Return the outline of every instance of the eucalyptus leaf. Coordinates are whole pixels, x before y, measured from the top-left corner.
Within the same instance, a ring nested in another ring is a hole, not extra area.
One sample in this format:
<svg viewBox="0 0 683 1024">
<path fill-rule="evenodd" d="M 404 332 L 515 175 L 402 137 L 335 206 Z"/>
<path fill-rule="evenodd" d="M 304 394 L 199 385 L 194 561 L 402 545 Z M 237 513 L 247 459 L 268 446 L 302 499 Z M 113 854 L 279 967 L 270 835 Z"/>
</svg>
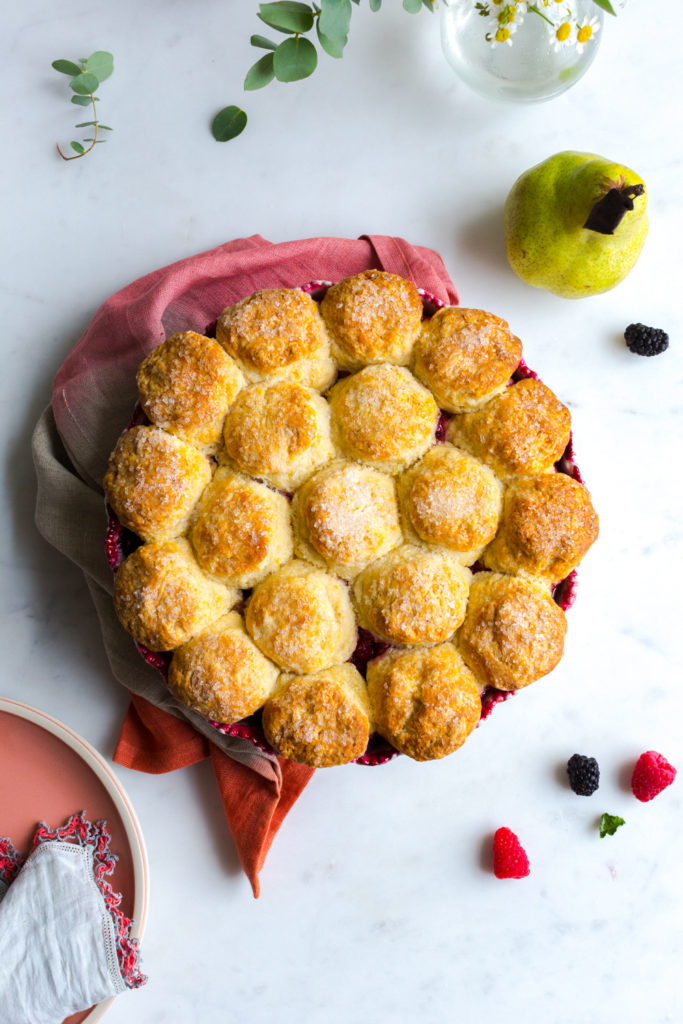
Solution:
<svg viewBox="0 0 683 1024">
<path fill-rule="evenodd" d="M 292 0 L 277 0 L 277 2 L 261 4 L 259 9 L 258 16 L 262 21 L 270 27 L 287 34 L 303 33 L 307 32 L 313 27 L 314 19 L 314 12 L 307 4 L 297 3 Z"/>
<path fill-rule="evenodd" d="M 247 122 L 247 115 L 243 110 L 234 105 L 230 105 L 222 109 L 215 117 L 212 123 L 212 133 L 215 139 L 220 142 L 228 141 L 238 136 L 245 129 Z"/>
<path fill-rule="evenodd" d="M 418 13 L 422 6 L 422 0 L 403 0 L 403 7 L 407 12 L 412 13 Z"/>
<path fill-rule="evenodd" d="M 75 125 L 77 128 L 90 126 L 94 126 L 98 125 L 98 121 L 86 121 L 88 122 L 83 122 Z"/>
<path fill-rule="evenodd" d="M 113 131 L 113 127 L 112 129 L 111 127 L 98 122 L 98 126 L 100 130 L 102 130 Z"/>
<path fill-rule="evenodd" d="M 376 12 L 380 10 L 381 6 L 382 0 L 369 0 L 369 6 L 372 11 Z"/>
<path fill-rule="evenodd" d="M 77 153 L 81 155 L 84 153 L 84 148 L 80 143 L 75 141 L 71 141 L 70 145 L 73 150 Z"/>
<path fill-rule="evenodd" d="M 112 54 L 106 51 L 96 51 L 85 61 L 85 71 L 95 75 L 100 83 L 109 77 L 113 74 L 114 67 L 113 58 Z"/>
<path fill-rule="evenodd" d="M 318 39 L 323 50 L 330 56 L 336 58 L 341 58 L 343 55 L 344 44 L 342 44 L 329 38 L 322 33 L 320 29 L 320 23 L 319 20 L 316 24 L 316 31 Z"/>
<path fill-rule="evenodd" d="M 71 80 L 70 86 L 74 93 L 84 96 L 93 94 L 98 87 L 99 81 L 95 75 L 88 72 L 80 74 Z"/>
<path fill-rule="evenodd" d="M 434 0 L 422 0 L 423 6 L 427 7 L 430 11 L 434 12 Z"/>
<path fill-rule="evenodd" d="M 278 44 L 261 35 L 255 34 L 250 37 L 250 42 L 252 46 L 269 50 L 275 50 Z"/>
<path fill-rule="evenodd" d="M 594 3 L 599 7 L 611 15 L 616 16 L 616 13 L 612 5 L 609 0 L 594 0 Z"/>
<path fill-rule="evenodd" d="M 256 62 L 249 70 L 245 78 L 244 85 L 244 89 L 248 91 L 258 90 L 271 82 L 275 75 L 273 64 L 274 64 L 274 53 L 267 53 Z"/>
<path fill-rule="evenodd" d="M 72 103 L 83 107 L 90 106 L 91 100 L 89 96 L 74 95 L 70 98 Z"/>
<path fill-rule="evenodd" d="M 318 20 L 319 36 L 323 36 L 342 51 L 347 42 L 352 12 L 351 0 L 321 0 L 321 12 Z"/>
<path fill-rule="evenodd" d="M 61 59 L 52 62 L 51 66 L 57 71 L 72 77 L 80 74 L 83 69 L 73 62 Z"/>
<path fill-rule="evenodd" d="M 311 75 L 315 70 L 318 61 L 316 48 L 306 37 L 288 38 L 279 45 L 273 56 L 275 76 L 280 82 L 291 82 L 303 79 Z"/>
</svg>

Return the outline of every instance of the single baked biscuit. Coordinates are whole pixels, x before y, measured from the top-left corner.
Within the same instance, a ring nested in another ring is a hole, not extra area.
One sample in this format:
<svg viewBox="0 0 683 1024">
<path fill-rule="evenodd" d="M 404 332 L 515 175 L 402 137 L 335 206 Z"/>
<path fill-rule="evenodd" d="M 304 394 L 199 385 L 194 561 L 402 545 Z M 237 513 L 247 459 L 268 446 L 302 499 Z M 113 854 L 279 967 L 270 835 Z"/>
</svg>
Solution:
<svg viewBox="0 0 683 1024">
<path fill-rule="evenodd" d="M 413 368 L 414 374 L 432 391 L 440 407 L 451 412 L 459 412 L 477 408 L 505 387 L 521 358 L 522 346 L 520 340 L 512 334 L 506 321 L 492 314 L 480 310 L 446 306 L 424 323 L 415 346 Z"/>
<path fill-rule="evenodd" d="M 121 524 L 146 541 L 169 539 L 180 535 L 187 529 L 192 511 L 202 492 L 211 479 L 211 462 L 192 445 L 156 427 L 150 426 L 135 426 L 121 436 L 109 460 L 109 466 L 103 482 L 106 497 Z"/>
<path fill-rule="evenodd" d="M 475 574 L 471 585 L 467 613 L 458 636 L 459 648 L 466 663 L 483 685 L 505 690 L 518 690 L 550 672 L 558 663 L 562 655 L 566 625 L 564 613 L 553 600 L 546 586 L 521 578 L 486 572 Z"/>
<path fill-rule="evenodd" d="M 369 703 L 365 682 L 356 669 L 349 664 L 335 666 L 311 675 L 281 675 L 276 691 L 264 706 L 262 720 L 266 737 L 277 753 L 291 760 L 318 768 L 345 764 L 361 756 L 366 750 L 370 734 Z"/>
<path fill-rule="evenodd" d="M 546 385 L 535 379 L 524 379 L 510 386 L 480 409 L 453 417 L 447 431 L 448 440 L 486 462 L 502 478 L 518 475 L 531 475 L 548 471 L 562 457 L 570 436 L 571 421 L 569 411 Z"/>
<path fill-rule="evenodd" d="M 320 311 L 330 335 L 333 356 L 341 368 L 355 370 L 367 364 L 385 361 L 400 364 L 407 364 L 421 323 L 423 308 L 418 290 L 412 283 L 394 274 L 371 269 L 345 279 L 329 288 L 321 303 Z"/>
<path fill-rule="evenodd" d="M 377 731 L 399 751 L 419 761 L 441 758 L 451 753 L 461 746 L 477 724 L 481 715 L 481 701 L 477 682 L 452 644 L 446 643 L 432 647 L 405 651 L 391 650 L 368 664 L 367 681 L 373 717 Z"/>
<path fill-rule="evenodd" d="M 228 611 L 236 603 L 238 596 L 236 591 L 206 577 L 199 568 L 185 539 L 142 544 L 120 566 L 115 576 L 114 593 L 115 608 L 121 624 L 137 641 L 154 651 L 170 650 L 185 642 Z"/>
<path fill-rule="evenodd" d="M 210 452 L 215 452 L 221 440 L 223 422 L 228 409 L 244 382 L 244 377 L 234 362 L 214 339 L 190 331 L 172 335 L 148 355 L 138 370 L 137 381 L 142 408 L 151 422 L 173 434 Z"/>
<path fill-rule="evenodd" d="M 214 721 L 230 724 L 249 716 L 261 708 L 274 689 L 278 676 L 278 668 L 261 654 L 246 633 L 241 616 L 234 611 L 217 620 L 207 629 L 175 650 L 169 669 L 168 686 L 177 699 L 200 714 Z"/>
<path fill-rule="evenodd" d="M 298 289 L 275 288 L 259 291 L 224 310 L 217 322 L 216 333 L 217 340 L 238 363 L 248 380 L 255 381 L 274 376 L 287 378 L 320 390 L 327 388 L 336 376 L 336 367 L 330 356 L 327 334 L 316 304 L 309 295 Z"/>
<path fill-rule="evenodd" d="M 261 651 L 283 668 L 296 673 L 311 673 L 348 660 L 356 645 L 356 624 L 346 587 L 342 582 L 324 571 L 301 561 L 294 560 L 269 576 L 255 588 L 248 602 L 245 615 L 247 629 Z"/>
<path fill-rule="evenodd" d="M 220 467 L 202 496 L 189 537 L 199 564 L 204 571 L 224 583 L 243 588 L 249 588 L 291 558 L 293 547 L 289 503 L 283 495 L 254 480 L 235 473 L 226 467 Z"/>
<path fill-rule="evenodd" d="M 521 477 L 511 480 L 505 492 L 500 528 L 495 538 L 485 551 L 482 560 L 487 567 L 499 572 L 514 573 L 529 573 L 556 582 L 567 576 L 579 563 L 598 536 L 599 524 L 589 493 L 583 485 L 567 475 L 559 472 L 532 477 Z"/>
<path fill-rule="evenodd" d="M 393 480 L 385 474 L 358 464 L 336 459 L 308 478 L 297 491 L 292 502 L 292 510 L 295 533 L 295 548 L 298 555 L 323 566 L 349 580 L 368 564 L 400 543 L 402 539 Z"/>
<path fill-rule="evenodd" d="M 495 535 L 501 508 L 502 486 L 490 468 L 475 458 L 447 444 L 438 444 L 398 478 L 398 491 L 406 538 L 411 541 L 446 548 L 458 557 L 464 564 L 471 565 Z"/>
<path fill-rule="evenodd" d="M 404 645 L 438 643 L 451 637 L 464 619 L 471 572 L 451 555 L 425 550 L 406 544 L 369 565 L 354 581 L 353 590 L 354 604 L 360 624 L 377 636 L 391 643 Z"/>
<path fill-rule="evenodd" d="M 329 394 L 335 443 L 343 457 L 358 460 L 377 469 L 392 473 L 398 472 L 421 456 L 433 442 L 439 411 L 433 397 L 412 375 L 408 369 L 384 363 L 367 367 L 337 382 Z"/>
<path fill-rule="evenodd" d="M 263 479 L 280 489 L 292 490 L 308 475 L 331 458 L 333 451 L 330 435 L 329 408 L 325 400 L 312 389 L 290 381 L 281 380 L 254 384 L 240 392 L 227 415 L 224 428 L 224 439 L 227 456 L 244 472 Z"/>
</svg>

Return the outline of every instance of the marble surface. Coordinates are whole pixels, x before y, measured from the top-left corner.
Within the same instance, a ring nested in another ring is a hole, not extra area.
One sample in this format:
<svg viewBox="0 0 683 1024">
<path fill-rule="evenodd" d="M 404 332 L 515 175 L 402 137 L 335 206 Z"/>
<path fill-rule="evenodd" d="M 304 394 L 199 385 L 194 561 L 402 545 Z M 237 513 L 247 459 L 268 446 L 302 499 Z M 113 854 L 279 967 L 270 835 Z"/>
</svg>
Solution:
<svg viewBox="0 0 683 1024">
<path fill-rule="evenodd" d="M 437 17 L 407 15 L 396 0 L 377 15 L 356 7 L 345 59 L 324 59 L 311 80 L 243 96 L 241 81 L 254 56 L 247 40 L 259 27 L 255 2 L 28 0 L 5 11 L 3 36 L 4 154 L 0 170 L 4 226 L 2 363 L 3 509 L 1 518 L 3 695 L 26 701 L 62 718 L 110 758 L 127 699 L 109 672 L 88 594 L 79 572 L 39 538 L 32 524 L 35 486 L 29 451 L 30 430 L 48 399 L 51 377 L 103 299 L 146 271 L 235 237 L 258 232 L 275 241 L 317 235 L 395 234 L 440 251 L 465 303 L 506 316 L 523 341 L 526 359 L 571 407 L 578 458 L 601 518 L 601 537 L 581 567 L 578 602 L 570 614 L 565 657 L 555 672 L 497 710 L 460 752 L 441 762 L 419 765 L 402 757 L 378 769 L 353 766 L 318 772 L 281 829 L 262 873 L 262 897 L 256 902 L 240 869 L 207 764 L 158 778 L 116 769 L 136 808 L 147 840 L 152 879 L 149 921 L 142 948 L 149 986 L 119 998 L 107 1015 L 108 1024 L 174 1021 L 339 1024 L 372 1018 L 411 1022 L 678 1024 L 683 1018 L 678 972 L 683 932 L 681 781 L 649 805 L 636 802 L 627 783 L 638 753 L 653 747 L 683 768 L 681 648 L 681 300 L 683 216 L 680 53 L 683 11 L 676 5 L 634 3 L 604 26 L 601 52 L 578 86 L 548 104 L 512 107 L 480 99 L 456 80 L 440 54 Z M 502 203 L 517 174 L 552 153 L 568 147 L 598 152 L 635 167 L 648 183 L 652 233 L 628 281 L 603 296 L 572 303 L 529 288 L 510 273 L 502 246 Z M 50 61 L 102 48 L 114 52 L 117 71 L 101 89 L 101 118 L 116 129 L 110 141 L 85 160 L 62 164 L 53 143 L 71 139 L 72 111 Z M 531 858 L 532 874 L 521 882 L 498 882 L 490 866 L 491 833 L 503 823 L 519 833 Z M 625 350 L 622 330 L 635 320 L 666 328 L 673 342 L 666 355 L 646 361 Z M 575 797 L 564 781 L 564 763 L 576 750 L 599 758 L 601 789 L 590 799 Z M 247 106 L 251 123 L 242 138 L 221 147 L 208 129 L 214 112 L 231 101 Z M 627 823 L 614 837 L 599 839 L 596 823 L 603 811 L 622 815 Z"/>
</svg>

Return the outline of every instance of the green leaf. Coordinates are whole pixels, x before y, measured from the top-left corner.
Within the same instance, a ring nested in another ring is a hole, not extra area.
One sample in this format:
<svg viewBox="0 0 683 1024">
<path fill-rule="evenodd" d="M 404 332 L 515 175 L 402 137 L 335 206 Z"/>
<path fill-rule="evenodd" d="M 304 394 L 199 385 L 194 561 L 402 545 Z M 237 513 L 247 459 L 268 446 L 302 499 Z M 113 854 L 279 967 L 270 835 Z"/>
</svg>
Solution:
<svg viewBox="0 0 683 1024">
<path fill-rule="evenodd" d="M 235 105 L 231 105 L 222 109 L 215 117 L 212 123 L 212 133 L 216 141 L 223 142 L 228 141 L 238 136 L 245 129 L 247 122 L 247 117 L 246 113 Z"/>
<path fill-rule="evenodd" d="M 307 32 L 313 27 L 314 15 L 313 9 L 306 4 L 295 2 L 291 0 L 277 0 L 277 2 L 261 4 L 259 9 L 258 16 L 265 24 L 281 32 L 293 34 Z"/>
<path fill-rule="evenodd" d="M 249 70 L 245 78 L 244 85 L 244 89 L 248 91 L 258 90 L 271 82 L 275 75 L 273 64 L 274 64 L 274 53 L 267 53 L 256 62 Z"/>
<path fill-rule="evenodd" d="M 341 56 L 348 39 L 352 9 L 350 0 L 321 0 L 321 12 L 317 23 L 318 37 L 324 49 L 332 56 Z M 327 41 L 330 45 L 331 49 L 324 45 Z M 332 49 L 339 52 L 331 52 Z"/>
<path fill-rule="evenodd" d="M 376 12 L 380 10 L 381 6 L 382 0 L 369 0 L 369 4 L 370 10 Z"/>
<path fill-rule="evenodd" d="M 280 82 L 291 82 L 303 79 L 311 75 L 317 66 L 317 52 L 314 45 L 307 39 L 303 37 L 287 39 L 279 45 L 273 56 L 275 76 Z"/>
<path fill-rule="evenodd" d="M 84 147 L 80 143 L 75 141 L 71 141 L 70 145 L 72 149 L 76 152 L 80 154 L 84 154 Z"/>
<path fill-rule="evenodd" d="M 75 125 L 77 128 L 90 126 L 94 126 L 99 124 L 99 122 L 93 121 L 86 121 L 88 122 L 83 122 Z"/>
<path fill-rule="evenodd" d="M 599 7 L 611 15 L 616 16 L 616 13 L 611 3 L 607 0 L 594 0 L 594 3 Z"/>
<path fill-rule="evenodd" d="M 423 6 L 427 7 L 429 10 L 433 12 L 435 8 L 434 7 L 434 0 L 422 0 Z"/>
<path fill-rule="evenodd" d="M 82 96 L 93 94 L 98 87 L 99 81 L 95 75 L 91 73 L 81 73 L 70 81 L 70 88 L 77 94 Z"/>
<path fill-rule="evenodd" d="M 343 55 L 344 44 L 341 45 L 325 36 L 320 29 L 319 19 L 316 23 L 316 31 L 319 43 L 324 51 L 330 56 L 336 58 L 341 58 Z"/>
<path fill-rule="evenodd" d="M 114 131 L 112 130 L 114 129 L 109 126 L 99 123 L 99 129 L 101 130 Z"/>
<path fill-rule="evenodd" d="M 602 816 L 600 823 L 600 839 L 608 835 L 614 835 L 617 829 L 626 823 L 623 818 L 605 813 Z"/>
<path fill-rule="evenodd" d="M 91 102 L 90 97 L 86 96 L 75 95 L 71 97 L 71 102 L 74 104 L 85 107 L 86 106 L 90 106 Z"/>
<path fill-rule="evenodd" d="M 403 7 L 407 12 L 412 13 L 417 13 L 420 11 L 422 4 L 422 0 L 403 0 Z"/>
<path fill-rule="evenodd" d="M 71 61 L 60 59 L 52 62 L 51 66 L 57 71 L 72 77 L 80 74 L 82 70 L 78 65 Z"/>
<path fill-rule="evenodd" d="M 113 74 L 114 66 L 112 54 L 106 51 L 96 51 L 89 57 L 85 63 L 85 68 L 86 72 L 94 74 L 100 83 Z"/>
<path fill-rule="evenodd" d="M 269 50 L 275 50 L 278 44 L 260 35 L 251 35 L 250 41 L 252 46 Z"/>
</svg>

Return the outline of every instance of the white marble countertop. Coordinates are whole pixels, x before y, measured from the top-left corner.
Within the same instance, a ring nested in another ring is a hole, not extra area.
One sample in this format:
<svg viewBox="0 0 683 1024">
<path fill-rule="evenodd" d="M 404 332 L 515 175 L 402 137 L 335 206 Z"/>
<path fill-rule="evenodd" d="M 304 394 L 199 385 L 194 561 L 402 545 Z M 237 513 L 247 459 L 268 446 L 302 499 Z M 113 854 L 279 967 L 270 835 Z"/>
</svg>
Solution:
<svg viewBox="0 0 683 1024">
<path fill-rule="evenodd" d="M 682 781 L 650 804 L 638 804 L 628 789 L 629 770 L 642 750 L 657 749 L 683 770 L 680 601 L 682 336 L 680 287 L 683 220 L 680 42 L 683 18 L 679 5 L 634 3 L 605 26 L 600 54 L 583 81 L 546 105 L 510 106 L 482 100 L 457 81 L 441 56 L 437 18 L 404 14 L 396 0 L 376 15 L 356 7 L 345 59 L 323 59 L 313 79 L 244 96 L 241 81 L 254 56 L 247 40 L 259 29 L 254 2 L 28 0 L 5 11 L 1 76 L 6 108 L 1 176 L 4 218 L 2 363 L 3 513 L 1 518 L 3 695 L 26 701 L 64 720 L 110 758 L 128 697 L 110 675 L 91 602 L 79 572 L 42 541 L 32 525 L 35 489 L 28 442 L 57 368 L 102 300 L 146 271 L 235 237 L 259 232 L 273 241 L 317 235 L 395 234 L 440 251 L 465 305 L 487 308 L 507 318 L 524 343 L 525 357 L 571 408 L 578 459 L 601 519 L 601 537 L 583 564 L 564 657 L 556 672 L 501 707 L 455 756 L 423 766 L 402 758 L 375 769 L 352 766 L 318 772 L 280 830 L 263 871 L 258 902 L 241 872 L 207 763 L 158 778 L 115 768 L 136 807 L 148 845 L 153 885 L 143 952 L 148 987 L 120 997 L 106 1016 L 110 1024 L 173 1021 L 339 1024 L 370 1019 L 411 1022 L 677 1024 L 683 1017 L 678 978 L 683 931 L 681 860 Z M 625 284 L 599 297 L 571 303 L 525 286 L 508 269 L 502 245 L 502 202 L 517 174 L 545 157 L 569 147 L 602 153 L 637 169 L 648 184 L 652 230 L 642 256 Z M 102 88 L 101 118 L 116 129 L 107 146 L 66 166 L 56 156 L 54 142 L 68 142 L 74 119 L 51 60 L 99 49 L 113 51 L 117 70 Z M 532 874 L 521 882 L 498 882 L 489 868 L 490 835 L 503 823 L 519 833 L 531 858 Z M 601 790 L 589 800 L 575 796 L 563 781 L 564 763 L 575 750 L 599 758 Z M 669 330 L 672 347 L 656 359 L 640 359 L 624 349 L 623 329 L 636 320 Z M 208 129 L 215 110 L 232 101 L 249 107 L 250 126 L 240 140 L 218 146 Z M 599 840 L 596 823 L 603 811 L 622 815 L 627 823 L 615 836 Z"/>
</svg>

